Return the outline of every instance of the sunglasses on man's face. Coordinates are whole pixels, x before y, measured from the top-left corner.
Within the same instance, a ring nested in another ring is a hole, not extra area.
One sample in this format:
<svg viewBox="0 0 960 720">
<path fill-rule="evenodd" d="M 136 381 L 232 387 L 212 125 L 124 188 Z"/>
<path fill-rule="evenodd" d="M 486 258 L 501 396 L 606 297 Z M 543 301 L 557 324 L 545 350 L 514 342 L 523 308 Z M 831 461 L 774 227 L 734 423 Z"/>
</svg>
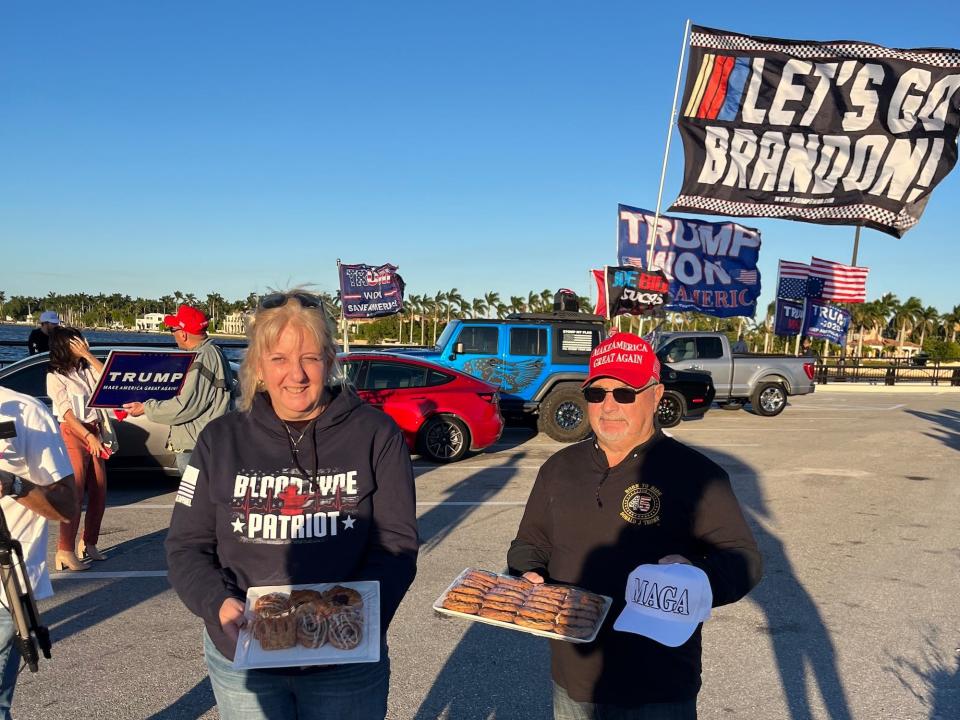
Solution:
<svg viewBox="0 0 960 720">
<path fill-rule="evenodd" d="M 291 299 L 296 299 L 304 308 L 319 308 L 323 310 L 322 300 L 317 296 L 301 292 L 294 292 L 292 293 L 272 293 L 267 295 L 260 299 L 259 306 L 262 309 L 272 309 L 284 306 Z"/>
<path fill-rule="evenodd" d="M 612 394 L 615 401 L 620 404 L 629 404 L 634 403 L 638 395 L 653 387 L 659 383 L 654 383 L 639 390 L 629 387 L 619 387 L 609 390 L 591 386 L 583 389 L 583 394 L 587 402 L 596 404 L 604 402 L 605 398 L 608 393 Z"/>
</svg>

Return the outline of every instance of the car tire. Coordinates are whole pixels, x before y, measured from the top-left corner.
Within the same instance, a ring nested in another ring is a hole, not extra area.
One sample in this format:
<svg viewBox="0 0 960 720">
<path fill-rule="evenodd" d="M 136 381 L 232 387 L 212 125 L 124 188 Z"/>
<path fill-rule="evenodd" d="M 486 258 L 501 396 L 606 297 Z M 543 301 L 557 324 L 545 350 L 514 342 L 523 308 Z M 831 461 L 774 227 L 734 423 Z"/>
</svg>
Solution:
<svg viewBox="0 0 960 720">
<path fill-rule="evenodd" d="M 732 400 L 725 404 L 721 404 L 719 407 L 724 410 L 731 411 L 737 411 L 742 409 L 745 403 L 741 401 L 737 400 Z"/>
<path fill-rule="evenodd" d="M 580 388 L 572 384 L 564 384 L 552 390 L 540 406 L 538 428 L 554 440 L 566 443 L 577 442 L 588 437 L 591 431 L 587 413 L 587 404 Z"/>
<path fill-rule="evenodd" d="M 470 449 L 470 434 L 466 424 L 452 415 L 439 415 L 431 418 L 425 423 L 419 434 L 418 443 L 421 454 L 432 461 L 440 463 L 454 462 L 463 458 Z"/>
<path fill-rule="evenodd" d="M 766 382 L 758 385 L 751 398 L 751 405 L 754 412 L 760 416 L 771 417 L 780 414 L 787 405 L 787 391 L 783 384 L 776 382 Z"/>
<path fill-rule="evenodd" d="M 686 413 L 685 401 L 682 395 L 673 390 L 666 390 L 658 404 L 655 417 L 657 425 L 661 428 L 670 428 L 679 424 Z"/>
</svg>

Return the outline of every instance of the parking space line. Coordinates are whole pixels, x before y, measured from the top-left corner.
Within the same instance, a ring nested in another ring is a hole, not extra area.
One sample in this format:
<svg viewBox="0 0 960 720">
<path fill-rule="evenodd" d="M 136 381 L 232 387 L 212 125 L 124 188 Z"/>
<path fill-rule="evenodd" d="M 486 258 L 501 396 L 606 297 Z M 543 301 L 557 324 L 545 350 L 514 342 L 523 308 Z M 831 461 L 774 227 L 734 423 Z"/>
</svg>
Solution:
<svg viewBox="0 0 960 720">
<path fill-rule="evenodd" d="M 50 573 L 51 580 L 59 580 L 63 579 L 80 580 L 118 579 L 137 578 L 154 578 L 167 577 L 167 571 L 164 570 L 160 571 L 95 571 L 73 572 L 54 572 Z"/>
</svg>

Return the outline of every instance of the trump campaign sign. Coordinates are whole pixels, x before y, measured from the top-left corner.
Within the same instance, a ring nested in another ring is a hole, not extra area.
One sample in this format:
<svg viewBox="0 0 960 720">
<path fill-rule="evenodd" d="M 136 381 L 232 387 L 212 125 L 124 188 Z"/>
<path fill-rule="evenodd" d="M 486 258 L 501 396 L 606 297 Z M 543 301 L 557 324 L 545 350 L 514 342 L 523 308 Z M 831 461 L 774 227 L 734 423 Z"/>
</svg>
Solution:
<svg viewBox="0 0 960 720">
<path fill-rule="evenodd" d="M 397 266 L 390 264 L 375 266 L 363 264 L 341 264 L 339 268 L 341 292 L 341 305 L 344 317 L 349 319 L 381 317 L 399 313 L 403 311 L 404 281 L 397 271 Z"/>
<path fill-rule="evenodd" d="M 803 334 L 809 337 L 824 339 L 839 345 L 844 345 L 851 318 L 850 313 L 844 309 L 837 306 L 812 300 L 807 300 Z"/>
<path fill-rule="evenodd" d="M 664 309 L 674 311 L 695 311 L 720 317 L 754 316 L 761 287 L 761 280 L 757 264 L 761 244 L 760 231 L 734 223 L 715 223 L 660 215 L 653 233 L 655 213 L 622 204 L 618 206 L 618 253 L 620 266 L 629 265 L 644 269 L 663 270 L 669 282 L 670 301 Z M 645 267 L 651 234 L 654 250 L 651 268 Z"/>
<path fill-rule="evenodd" d="M 184 383 L 187 372 L 196 355 L 192 352 L 162 351 L 111 351 L 105 363 L 104 371 L 88 405 L 92 408 L 120 408 L 124 403 L 141 402 L 149 399 L 166 400 L 178 395 Z"/>
</svg>

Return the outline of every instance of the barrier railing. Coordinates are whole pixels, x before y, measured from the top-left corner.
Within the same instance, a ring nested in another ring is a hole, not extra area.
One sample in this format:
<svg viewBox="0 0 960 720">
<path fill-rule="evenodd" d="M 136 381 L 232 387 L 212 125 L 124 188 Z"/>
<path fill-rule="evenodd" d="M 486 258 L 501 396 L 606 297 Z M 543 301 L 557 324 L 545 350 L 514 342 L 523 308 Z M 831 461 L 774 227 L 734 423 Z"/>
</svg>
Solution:
<svg viewBox="0 0 960 720">
<path fill-rule="evenodd" d="M 960 366 L 956 363 L 944 363 L 920 357 L 900 357 L 879 359 L 854 356 L 824 358 L 817 362 L 815 379 L 817 383 L 822 384 L 833 382 L 851 382 L 888 385 L 895 385 L 904 383 L 955 386 L 960 386 Z"/>
</svg>

